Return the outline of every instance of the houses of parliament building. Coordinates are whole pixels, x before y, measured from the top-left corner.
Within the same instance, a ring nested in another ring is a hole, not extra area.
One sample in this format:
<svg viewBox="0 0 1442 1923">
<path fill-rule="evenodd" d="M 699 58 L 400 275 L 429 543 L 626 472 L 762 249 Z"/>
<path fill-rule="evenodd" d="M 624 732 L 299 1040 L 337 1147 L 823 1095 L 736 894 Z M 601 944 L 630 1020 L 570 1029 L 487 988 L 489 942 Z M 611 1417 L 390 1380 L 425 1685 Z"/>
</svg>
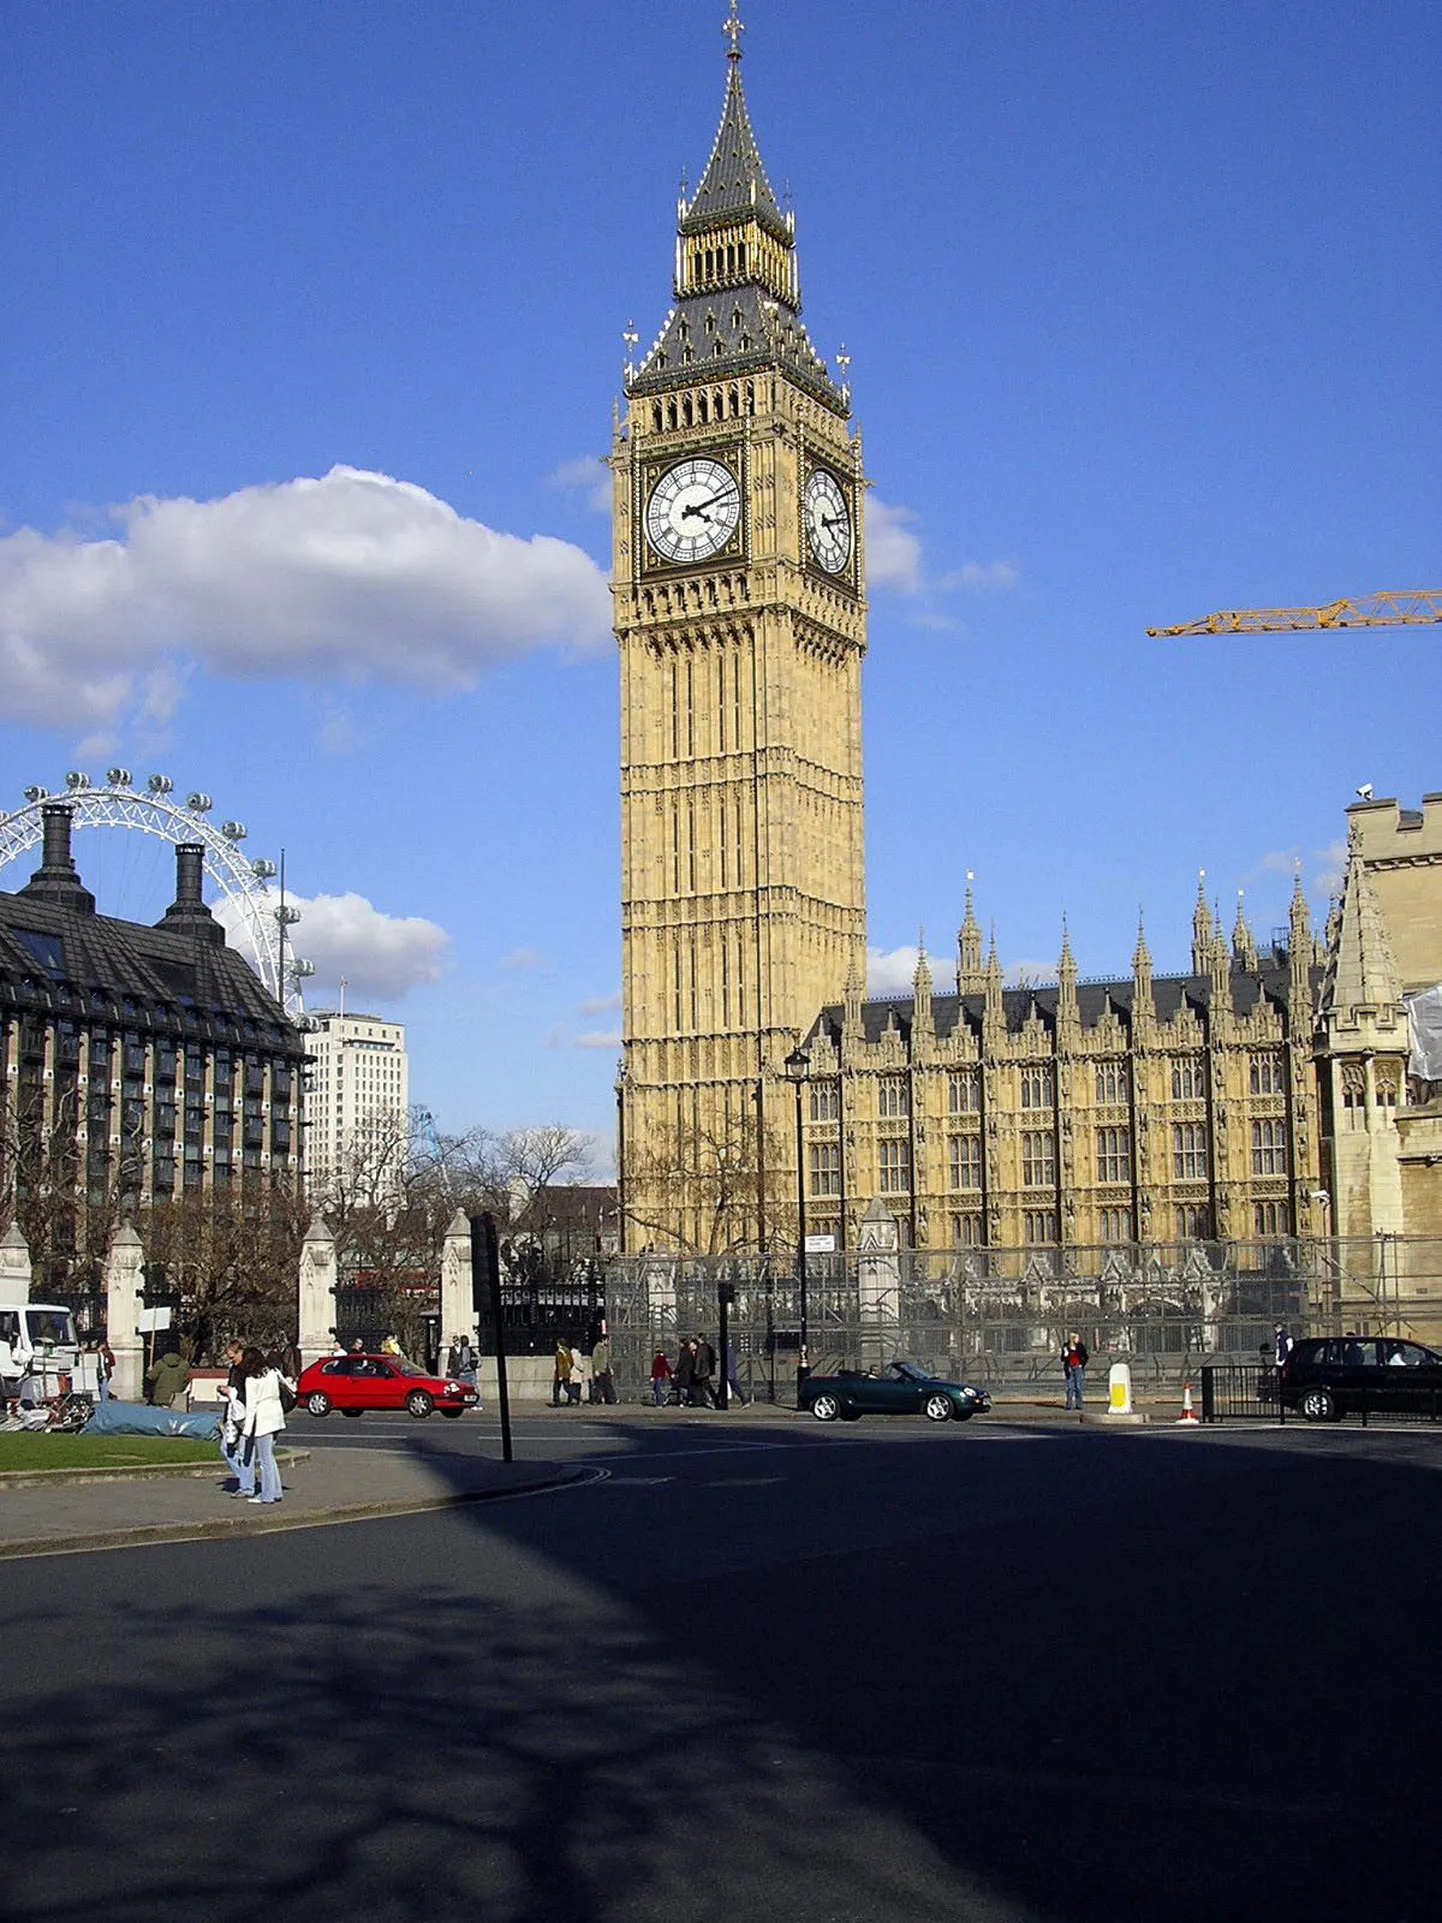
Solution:
<svg viewBox="0 0 1442 1923">
<path fill-rule="evenodd" d="M 614 604 L 621 673 L 624 1052 L 618 1086 L 624 1246 L 719 1254 L 795 1245 L 799 1172 L 809 1231 L 848 1251 L 878 1197 L 914 1249 L 1012 1249 L 1371 1233 L 1442 1221 L 1428 1149 L 1442 1162 L 1442 1121 L 1409 1074 L 1405 992 L 1442 979 L 1437 884 L 1442 877 L 1442 798 L 1429 797 L 1415 818 L 1388 802 L 1354 810 L 1347 882 L 1324 938 L 1315 936 L 1299 882 L 1285 932 L 1259 943 L 1240 912 L 1230 932 L 1198 892 L 1188 974 L 1157 976 L 1141 933 L 1127 973 L 1084 981 L 1064 937 L 1054 985 L 1011 988 L 966 896 L 952 979 L 938 984 L 923 954 L 908 998 L 867 999 L 860 676 L 866 648 L 863 452 L 847 389 L 815 351 L 802 319 L 794 216 L 774 196 L 749 122 L 734 6 L 722 118 L 701 182 L 678 206 L 673 309 L 649 351 L 630 369 L 614 443 Z M 1406 888 L 1389 898 L 1392 855 Z"/>
</svg>

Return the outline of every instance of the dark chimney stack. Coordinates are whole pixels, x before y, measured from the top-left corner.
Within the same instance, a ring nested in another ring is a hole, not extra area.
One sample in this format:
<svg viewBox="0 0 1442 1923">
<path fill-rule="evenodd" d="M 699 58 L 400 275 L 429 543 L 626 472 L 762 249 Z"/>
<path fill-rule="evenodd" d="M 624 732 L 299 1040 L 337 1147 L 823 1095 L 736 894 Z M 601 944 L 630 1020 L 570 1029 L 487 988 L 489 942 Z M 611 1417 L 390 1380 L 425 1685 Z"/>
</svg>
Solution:
<svg viewBox="0 0 1442 1923">
<path fill-rule="evenodd" d="M 46 803 L 42 809 L 43 839 L 42 863 L 20 893 L 75 912 L 93 914 L 96 906 L 94 897 L 81 885 L 71 851 L 72 809 L 63 803 Z"/>
<path fill-rule="evenodd" d="M 203 898 L 204 844 L 178 844 L 176 848 L 176 899 L 157 926 L 215 945 L 224 945 L 225 935 Z"/>
<path fill-rule="evenodd" d="M 203 875 L 204 850 L 201 844 L 180 844 L 176 851 L 177 873 L 177 906 L 203 905 L 202 879 Z"/>
</svg>

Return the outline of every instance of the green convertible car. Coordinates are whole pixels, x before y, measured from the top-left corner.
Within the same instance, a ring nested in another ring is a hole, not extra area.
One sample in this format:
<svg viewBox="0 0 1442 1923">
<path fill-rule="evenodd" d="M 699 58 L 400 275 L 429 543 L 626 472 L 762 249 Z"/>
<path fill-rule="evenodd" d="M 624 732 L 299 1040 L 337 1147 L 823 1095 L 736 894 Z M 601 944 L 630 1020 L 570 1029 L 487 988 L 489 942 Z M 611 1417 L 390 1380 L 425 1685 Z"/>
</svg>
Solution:
<svg viewBox="0 0 1442 1923">
<path fill-rule="evenodd" d="M 915 1364 L 896 1360 L 879 1373 L 843 1370 L 834 1375 L 812 1376 L 802 1385 L 798 1403 L 820 1421 L 855 1420 L 866 1414 L 921 1414 L 934 1422 L 963 1421 L 992 1407 L 989 1395 L 983 1389 L 937 1379 Z"/>
</svg>

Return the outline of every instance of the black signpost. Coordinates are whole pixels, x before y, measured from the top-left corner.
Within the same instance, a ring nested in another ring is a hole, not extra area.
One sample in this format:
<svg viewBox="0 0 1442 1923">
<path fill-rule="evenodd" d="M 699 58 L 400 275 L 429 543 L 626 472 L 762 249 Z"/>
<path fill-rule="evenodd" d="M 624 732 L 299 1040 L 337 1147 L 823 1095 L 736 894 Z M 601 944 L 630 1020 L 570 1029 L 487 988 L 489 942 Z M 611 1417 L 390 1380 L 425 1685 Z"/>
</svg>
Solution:
<svg viewBox="0 0 1442 1923">
<path fill-rule="evenodd" d="M 484 1212 L 469 1217 L 470 1228 L 473 1308 L 478 1318 L 488 1314 L 494 1334 L 503 1460 L 510 1463 L 513 1459 L 506 1360 L 505 1331 L 496 1227 L 491 1213 Z"/>
</svg>

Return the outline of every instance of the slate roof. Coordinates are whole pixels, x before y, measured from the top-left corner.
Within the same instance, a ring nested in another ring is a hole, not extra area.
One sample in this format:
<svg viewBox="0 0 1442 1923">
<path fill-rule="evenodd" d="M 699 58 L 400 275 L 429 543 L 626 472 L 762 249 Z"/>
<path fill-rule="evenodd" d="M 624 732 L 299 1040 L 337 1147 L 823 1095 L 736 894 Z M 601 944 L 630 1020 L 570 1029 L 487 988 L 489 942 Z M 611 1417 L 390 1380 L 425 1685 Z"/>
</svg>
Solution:
<svg viewBox="0 0 1442 1923">
<path fill-rule="evenodd" d="M 1284 963 L 1262 966 L 1256 973 L 1233 971 L 1229 977 L 1233 1010 L 1240 1017 L 1248 1017 L 1264 996 L 1281 1010 L 1288 1006 L 1290 983 L 1289 967 Z M 1170 1022 L 1184 1005 L 1190 1005 L 1205 1017 L 1211 1005 L 1212 984 L 1210 975 L 1154 976 L 1152 1001 L 1158 1023 Z M 1082 1030 L 1095 1028 L 1110 1008 L 1115 1011 L 1125 1027 L 1130 1027 L 1135 983 L 1131 976 L 1117 981 L 1081 983 L 1077 992 Z M 1059 988 L 1052 985 L 1002 991 L 1008 1033 L 1020 1033 L 1034 1008 L 1048 1031 L 1055 1031 Z M 909 1044 L 915 1004 L 910 996 L 869 999 L 862 1003 L 863 1034 L 867 1043 L 877 1043 L 893 1024 Z M 963 1021 L 979 1033 L 985 1009 L 985 993 L 932 996 L 934 1028 L 939 1039 L 949 1038 Z M 843 1028 L 844 1006 L 837 1004 L 823 1009 L 807 1040 L 823 1032 L 838 1041 Z M 1314 986 L 1322 971 L 1313 968 Z"/>
<path fill-rule="evenodd" d="M 69 1018 L 81 1023 L 111 1024 L 143 1031 L 202 1036 L 301 1059 L 305 1043 L 241 955 L 213 936 L 116 920 L 85 909 L 78 889 L 74 907 L 33 895 L 0 893 L 0 1012 L 34 1012 L 44 1019 Z"/>
<path fill-rule="evenodd" d="M 814 347 L 798 314 L 755 284 L 689 296 L 679 301 L 627 391 L 632 394 L 660 393 L 683 380 L 729 379 L 747 373 L 778 366 L 813 396 L 845 418 L 849 406 Z"/>
<path fill-rule="evenodd" d="M 770 186 L 747 111 L 738 57 L 729 62 L 728 80 L 721 119 L 710 160 L 680 226 L 683 234 L 697 233 L 740 216 L 751 215 L 785 244 L 789 244 L 791 231 Z"/>
</svg>

